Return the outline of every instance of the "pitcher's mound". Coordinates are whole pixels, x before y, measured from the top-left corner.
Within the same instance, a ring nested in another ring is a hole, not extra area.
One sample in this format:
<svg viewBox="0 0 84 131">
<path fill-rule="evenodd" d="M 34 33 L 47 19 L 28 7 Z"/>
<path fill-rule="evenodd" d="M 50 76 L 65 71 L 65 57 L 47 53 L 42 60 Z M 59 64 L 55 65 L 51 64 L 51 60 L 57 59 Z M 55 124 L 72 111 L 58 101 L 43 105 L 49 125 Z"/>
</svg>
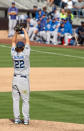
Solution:
<svg viewBox="0 0 84 131">
<path fill-rule="evenodd" d="M 47 121 L 35 120 L 31 120 L 29 125 L 18 124 L 18 125 L 13 123 L 11 120 L 5 119 L 0 119 L 0 130 L 3 131 L 28 131 L 26 130 L 31 131 L 84 131 L 84 125 L 82 124 L 74 124 L 70 123 L 56 122 Z"/>
</svg>

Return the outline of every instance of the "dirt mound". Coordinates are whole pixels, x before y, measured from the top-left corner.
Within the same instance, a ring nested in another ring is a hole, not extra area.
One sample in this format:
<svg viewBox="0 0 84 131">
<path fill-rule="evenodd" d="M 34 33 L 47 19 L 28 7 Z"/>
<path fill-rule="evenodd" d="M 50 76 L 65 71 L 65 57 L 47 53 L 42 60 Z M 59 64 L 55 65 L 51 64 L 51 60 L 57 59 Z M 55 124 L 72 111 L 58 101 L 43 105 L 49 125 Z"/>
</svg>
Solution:
<svg viewBox="0 0 84 131">
<path fill-rule="evenodd" d="M 27 131 L 25 130 L 34 131 L 84 131 L 84 125 L 82 124 L 77 124 L 67 123 L 57 122 L 47 121 L 35 120 L 31 120 L 29 125 L 25 125 L 21 124 L 17 125 L 12 122 L 11 120 L 5 119 L 0 119 L 0 130 L 3 131 Z"/>
</svg>

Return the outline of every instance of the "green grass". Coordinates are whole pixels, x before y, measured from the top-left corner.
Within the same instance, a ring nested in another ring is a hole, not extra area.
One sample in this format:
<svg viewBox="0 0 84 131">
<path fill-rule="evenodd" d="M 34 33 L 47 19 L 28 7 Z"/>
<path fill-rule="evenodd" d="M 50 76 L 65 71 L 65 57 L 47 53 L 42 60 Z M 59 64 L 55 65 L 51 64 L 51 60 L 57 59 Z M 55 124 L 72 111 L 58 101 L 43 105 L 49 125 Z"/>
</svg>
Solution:
<svg viewBox="0 0 84 131">
<path fill-rule="evenodd" d="M 50 91 L 52 92 L 47 91 L 43 92 L 45 91 L 40 92 L 40 91 L 38 92 L 31 92 L 30 99 L 30 115 L 31 119 L 44 120 L 55 121 L 64 122 L 77 123 L 84 124 L 84 91 Z M 12 105 L 12 97 L 10 92 L 6 92 L 8 93 L 0 93 L 0 118 L 8 118 L 12 119 L 13 118 Z"/>
<path fill-rule="evenodd" d="M 63 48 L 47 47 L 31 46 L 31 53 L 30 57 L 31 67 L 84 67 L 84 50 L 76 49 L 69 49 Z M 0 67 L 11 67 L 13 66 L 10 52 L 10 48 L 7 48 L 11 46 L 7 45 L 6 46 L 8 47 L 1 47 L 0 45 Z M 41 52 L 35 52 L 37 51 L 43 51 Z M 49 54 L 47 53 L 45 52 L 49 52 Z M 54 53 L 56 54 L 53 54 Z"/>
</svg>

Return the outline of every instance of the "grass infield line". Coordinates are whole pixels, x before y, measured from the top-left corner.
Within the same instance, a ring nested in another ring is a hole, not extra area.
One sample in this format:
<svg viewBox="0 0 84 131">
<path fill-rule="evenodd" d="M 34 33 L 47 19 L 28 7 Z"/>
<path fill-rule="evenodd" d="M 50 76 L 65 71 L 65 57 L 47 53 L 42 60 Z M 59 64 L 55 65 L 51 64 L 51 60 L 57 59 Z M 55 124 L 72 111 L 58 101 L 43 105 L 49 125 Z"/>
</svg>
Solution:
<svg viewBox="0 0 84 131">
<path fill-rule="evenodd" d="M 77 58 L 80 59 L 84 59 L 84 57 L 78 56 L 79 57 L 70 55 L 66 54 L 68 55 L 66 55 L 59 53 L 47 52 L 35 50 L 30 50 L 32 51 L 40 53 L 50 54 L 55 55 L 67 57 Z"/>
<path fill-rule="evenodd" d="M 84 59 L 84 57 L 79 56 L 75 56 L 67 54 L 66 55 L 64 54 L 51 52 L 47 52 L 43 51 L 33 50 L 31 48 L 31 51 L 39 53 L 47 54 L 60 56 L 69 57 L 73 58 Z M 3 45 L 0 45 L 2 47 L 7 48 L 11 48 L 11 47 Z"/>
</svg>

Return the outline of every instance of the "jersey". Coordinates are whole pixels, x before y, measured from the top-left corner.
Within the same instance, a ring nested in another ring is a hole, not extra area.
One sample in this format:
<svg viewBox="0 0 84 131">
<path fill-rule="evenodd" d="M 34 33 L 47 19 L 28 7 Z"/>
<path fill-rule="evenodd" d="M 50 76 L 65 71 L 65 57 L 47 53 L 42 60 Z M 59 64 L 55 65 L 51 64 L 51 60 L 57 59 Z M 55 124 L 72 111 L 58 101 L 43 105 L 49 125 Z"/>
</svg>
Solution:
<svg viewBox="0 0 84 131">
<path fill-rule="evenodd" d="M 55 31 L 57 26 L 59 23 L 60 22 L 54 21 L 56 22 L 52 22 L 51 27 L 51 31 Z"/>
<path fill-rule="evenodd" d="M 14 74 L 19 75 L 27 75 L 25 76 L 29 75 L 30 69 L 30 62 L 29 58 L 30 54 L 30 46 L 27 44 L 26 44 L 24 49 L 23 52 L 18 53 L 15 51 L 15 47 L 12 47 L 11 49 L 11 53 L 14 64 Z"/>
<path fill-rule="evenodd" d="M 14 20 L 14 18 L 15 20 L 18 13 L 18 9 L 15 7 L 11 7 L 8 9 L 8 13 L 16 13 L 16 15 L 10 15 L 10 19 Z"/>
<path fill-rule="evenodd" d="M 69 33 L 72 34 L 72 26 L 68 20 L 64 25 L 64 27 L 65 33 Z"/>
<path fill-rule="evenodd" d="M 45 31 L 51 31 L 51 29 L 52 21 L 50 19 L 50 21 L 46 23 L 45 27 Z"/>
<path fill-rule="evenodd" d="M 61 19 L 65 19 L 67 16 L 68 15 L 64 14 L 60 13 L 60 17 Z"/>
<path fill-rule="evenodd" d="M 41 9 L 41 14 L 39 14 L 39 11 L 36 11 L 36 14 L 35 19 L 38 20 L 41 18 L 42 18 L 42 17 L 44 13 Z"/>
<path fill-rule="evenodd" d="M 41 29 L 41 31 L 44 31 L 45 30 L 45 26 L 47 22 L 47 18 L 46 17 L 42 19 L 40 23 Z"/>
<path fill-rule="evenodd" d="M 59 26 L 58 31 L 59 34 L 60 32 L 62 36 L 63 35 L 65 34 L 64 29 L 64 27 Z"/>
<path fill-rule="evenodd" d="M 37 21 L 33 19 L 31 19 L 29 25 L 31 27 L 36 27 L 37 25 Z"/>
</svg>

